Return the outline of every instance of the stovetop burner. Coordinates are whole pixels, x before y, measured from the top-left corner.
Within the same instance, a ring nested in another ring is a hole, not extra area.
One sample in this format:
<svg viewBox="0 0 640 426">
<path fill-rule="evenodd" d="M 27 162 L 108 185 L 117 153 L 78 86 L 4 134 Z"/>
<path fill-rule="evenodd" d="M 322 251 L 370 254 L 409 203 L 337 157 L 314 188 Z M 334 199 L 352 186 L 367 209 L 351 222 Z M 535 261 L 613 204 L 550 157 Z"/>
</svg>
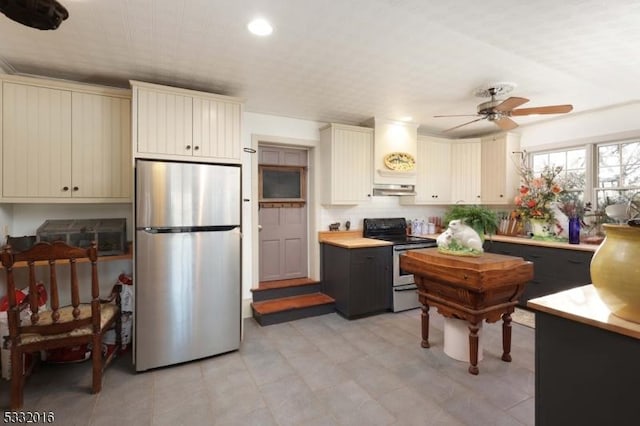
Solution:
<svg viewBox="0 0 640 426">
<path fill-rule="evenodd" d="M 376 218 L 374 219 L 364 219 L 364 227 L 363 236 L 367 238 L 372 238 L 391 242 L 395 245 L 408 244 L 421 244 L 430 243 L 435 245 L 436 239 L 411 236 L 406 235 L 407 227 L 405 218 Z"/>
</svg>

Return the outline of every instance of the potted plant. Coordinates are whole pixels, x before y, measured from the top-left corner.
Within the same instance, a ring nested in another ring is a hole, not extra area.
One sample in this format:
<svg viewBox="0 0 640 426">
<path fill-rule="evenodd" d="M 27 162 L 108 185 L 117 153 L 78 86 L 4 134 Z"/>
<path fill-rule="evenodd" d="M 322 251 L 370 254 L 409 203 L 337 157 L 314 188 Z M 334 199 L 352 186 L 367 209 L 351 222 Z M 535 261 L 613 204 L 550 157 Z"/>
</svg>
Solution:
<svg viewBox="0 0 640 426">
<path fill-rule="evenodd" d="M 491 235 L 497 232 L 499 221 L 496 212 L 493 211 L 485 207 L 477 205 L 453 205 L 445 212 L 444 219 L 444 223 L 447 224 L 453 220 L 459 219 L 472 228 L 479 234 L 479 235 L 483 242 L 485 234 Z"/>
</svg>

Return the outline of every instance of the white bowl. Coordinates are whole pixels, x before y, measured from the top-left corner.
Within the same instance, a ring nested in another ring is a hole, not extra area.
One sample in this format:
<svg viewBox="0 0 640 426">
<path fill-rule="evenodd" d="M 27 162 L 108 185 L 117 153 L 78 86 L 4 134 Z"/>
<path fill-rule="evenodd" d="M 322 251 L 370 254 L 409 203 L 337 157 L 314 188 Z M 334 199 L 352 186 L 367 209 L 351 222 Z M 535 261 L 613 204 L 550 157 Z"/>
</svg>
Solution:
<svg viewBox="0 0 640 426">
<path fill-rule="evenodd" d="M 605 208 L 605 213 L 611 218 L 621 223 L 628 221 L 628 216 L 627 203 L 622 204 L 616 204 L 610 205 Z"/>
</svg>

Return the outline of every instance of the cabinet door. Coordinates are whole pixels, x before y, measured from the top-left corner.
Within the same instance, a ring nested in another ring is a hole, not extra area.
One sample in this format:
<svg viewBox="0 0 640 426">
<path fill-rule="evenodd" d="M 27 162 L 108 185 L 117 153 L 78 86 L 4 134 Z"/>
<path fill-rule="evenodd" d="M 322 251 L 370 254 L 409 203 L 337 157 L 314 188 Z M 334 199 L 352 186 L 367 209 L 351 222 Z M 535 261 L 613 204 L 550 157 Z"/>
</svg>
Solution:
<svg viewBox="0 0 640 426">
<path fill-rule="evenodd" d="M 451 147 L 451 201 L 456 203 L 471 204 L 479 203 L 481 199 L 481 150 L 480 139 L 471 141 L 459 143 L 453 143 Z"/>
<path fill-rule="evenodd" d="M 3 148 L 2 159 L 3 169 L 2 197 L 19 197 L 36 198 L 40 197 L 69 198 L 71 193 L 71 91 L 4 82 L 3 87 Z"/>
<path fill-rule="evenodd" d="M 129 99 L 91 94 L 74 92 L 72 98 L 72 194 L 73 198 L 130 198 L 132 186 L 131 135 L 130 128 L 131 107 Z"/>
<path fill-rule="evenodd" d="M 372 185 L 373 133 L 369 131 L 361 131 L 335 128 L 333 136 L 331 151 L 331 204 L 357 204 L 362 202 L 369 201 Z"/>
<path fill-rule="evenodd" d="M 417 140 L 416 159 L 416 175 L 415 196 L 404 196 L 400 197 L 400 204 L 449 204 L 451 201 L 451 144 L 449 140 L 423 136 L 419 136 Z"/>
<path fill-rule="evenodd" d="M 241 108 L 240 104 L 195 97 L 193 101 L 193 156 L 206 157 L 225 162 L 236 163 L 241 163 L 241 151 L 240 130 Z"/>
<path fill-rule="evenodd" d="M 349 316 L 358 316 L 383 311 L 389 308 L 389 295 L 391 290 L 392 284 L 389 273 L 392 256 L 390 247 L 355 249 L 351 250 L 351 278 Z"/>
<path fill-rule="evenodd" d="M 141 153 L 153 153 L 189 157 L 193 156 L 193 106 L 192 97 L 176 94 L 137 88 L 137 151 Z"/>
<path fill-rule="evenodd" d="M 512 204 L 519 184 L 519 178 L 517 170 L 517 164 L 516 151 L 519 151 L 519 139 L 517 135 L 513 134 L 504 134 L 494 137 L 483 138 L 481 142 L 481 150 L 482 166 L 481 190 L 482 202 L 488 204 Z"/>
</svg>

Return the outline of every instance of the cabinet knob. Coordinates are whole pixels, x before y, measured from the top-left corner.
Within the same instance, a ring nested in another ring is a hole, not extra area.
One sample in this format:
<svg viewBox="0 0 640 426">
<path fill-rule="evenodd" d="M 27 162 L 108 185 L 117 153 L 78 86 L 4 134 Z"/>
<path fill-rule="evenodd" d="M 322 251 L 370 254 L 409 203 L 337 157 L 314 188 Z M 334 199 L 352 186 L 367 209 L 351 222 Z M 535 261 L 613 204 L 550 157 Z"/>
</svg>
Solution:
<svg viewBox="0 0 640 426">
<path fill-rule="evenodd" d="M 186 150 L 190 150 L 191 149 L 191 145 L 187 145 L 186 148 Z"/>
<path fill-rule="evenodd" d="M 478 198 L 481 198 L 481 196 L 479 195 L 475 196 Z"/>
<path fill-rule="evenodd" d="M 73 187 L 73 191 L 78 191 L 79 189 L 79 187 L 75 186 Z"/>
<path fill-rule="evenodd" d="M 371 194 L 367 194 L 367 197 L 371 197 Z"/>
<path fill-rule="evenodd" d="M 62 188 L 64 192 L 65 191 L 68 191 L 70 189 L 68 188 L 70 187 L 66 186 Z"/>
<path fill-rule="evenodd" d="M 194 146 L 194 150 L 197 150 L 195 151 L 199 150 L 199 146 Z"/>
<path fill-rule="evenodd" d="M 503 198 L 503 194 L 500 194 L 499 197 L 502 198 Z"/>
<path fill-rule="evenodd" d="M 435 198 L 438 198 L 438 195 L 435 195 Z"/>
</svg>

